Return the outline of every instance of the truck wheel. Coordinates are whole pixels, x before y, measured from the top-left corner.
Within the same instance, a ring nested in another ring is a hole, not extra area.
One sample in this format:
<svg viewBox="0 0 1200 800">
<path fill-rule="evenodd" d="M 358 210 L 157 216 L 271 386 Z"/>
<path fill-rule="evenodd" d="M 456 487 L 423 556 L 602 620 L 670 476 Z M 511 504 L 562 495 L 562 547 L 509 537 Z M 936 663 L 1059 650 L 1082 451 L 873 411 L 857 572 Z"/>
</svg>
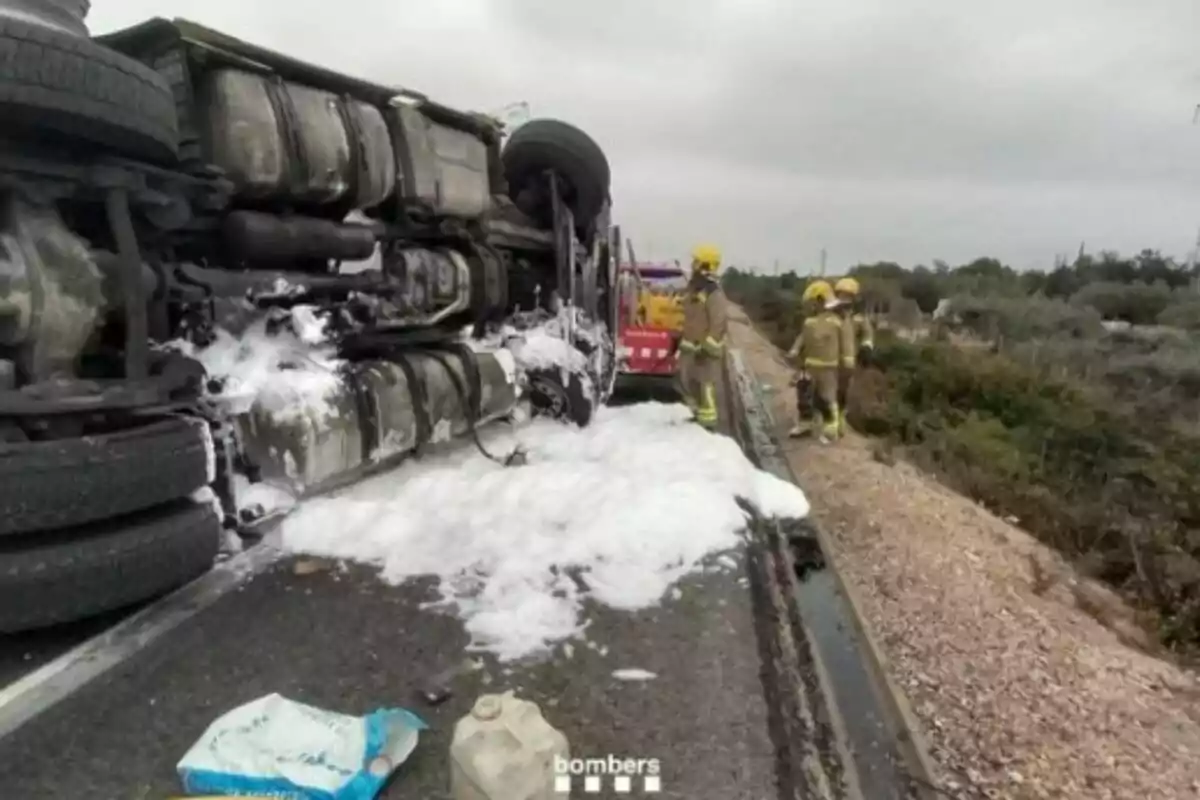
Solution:
<svg viewBox="0 0 1200 800">
<path fill-rule="evenodd" d="M 65 534 L 56 533 L 0 540 L 0 633 L 13 633 L 81 619 L 149 599 L 178 587 L 209 570 L 219 552 L 223 524 L 211 505 L 184 500 L 154 511 L 77 529 Z"/>
<path fill-rule="evenodd" d="M 603 151 L 595 141 L 580 129 L 558 120 L 545 119 L 531 121 L 517 128 L 504 145 L 502 159 L 511 197 L 522 211 L 548 226 L 552 223 L 544 192 L 528 191 L 547 170 L 554 172 L 565 185 L 564 199 L 574 215 L 577 225 L 586 225 L 600 212 L 608 198 L 611 180 L 610 167 Z"/>
<path fill-rule="evenodd" d="M 0 113 L 6 127 L 30 136 L 52 137 L 77 147 L 83 141 L 121 155 L 157 163 L 170 163 L 178 157 L 178 127 L 175 102 L 168 81 L 150 68 L 79 35 L 21 19 L 0 17 Z"/>
<path fill-rule="evenodd" d="M 579 373 L 565 373 L 560 369 L 542 369 L 530 371 L 528 378 L 531 408 L 534 415 L 572 422 L 581 427 L 585 427 L 591 422 L 596 404 L 595 391 L 589 376 Z"/>
<path fill-rule="evenodd" d="M 0 444 L 0 542 L 9 536 L 77 526 L 155 507 L 187 496 L 210 482 L 211 437 L 203 421 L 183 418 L 172 418 L 139 427 L 105 434 L 70 439 Z"/>
</svg>

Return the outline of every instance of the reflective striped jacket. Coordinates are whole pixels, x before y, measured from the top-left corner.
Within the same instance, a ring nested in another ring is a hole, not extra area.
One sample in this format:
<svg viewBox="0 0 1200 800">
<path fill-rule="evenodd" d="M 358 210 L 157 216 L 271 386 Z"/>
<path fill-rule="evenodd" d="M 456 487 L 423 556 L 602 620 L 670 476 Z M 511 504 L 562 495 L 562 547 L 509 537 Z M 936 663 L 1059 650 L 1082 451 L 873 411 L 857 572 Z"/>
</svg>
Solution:
<svg viewBox="0 0 1200 800">
<path fill-rule="evenodd" d="M 788 353 L 791 358 L 798 359 L 801 366 L 811 368 L 853 366 L 852 345 L 850 338 L 853 332 L 850 325 L 844 322 L 842 318 L 832 311 L 822 311 L 816 315 L 806 318 L 801 331 Z"/>
</svg>

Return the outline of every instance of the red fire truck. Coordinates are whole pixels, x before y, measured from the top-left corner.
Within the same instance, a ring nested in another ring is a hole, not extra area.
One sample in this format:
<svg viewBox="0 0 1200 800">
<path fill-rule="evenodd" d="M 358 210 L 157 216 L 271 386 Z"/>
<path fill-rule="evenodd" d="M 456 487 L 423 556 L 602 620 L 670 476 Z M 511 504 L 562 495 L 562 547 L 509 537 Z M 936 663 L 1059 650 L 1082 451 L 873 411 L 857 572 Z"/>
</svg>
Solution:
<svg viewBox="0 0 1200 800">
<path fill-rule="evenodd" d="M 687 284 L 687 273 L 679 263 L 633 263 L 621 269 L 620 284 L 621 308 L 618 323 L 618 352 L 620 360 L 619 375 L 624 383 L 652 381 L 661 384 L 669 384 L 676 376 L 677 360 L 672 343 L 682 330 L 682 296 Z"/>
</svg>

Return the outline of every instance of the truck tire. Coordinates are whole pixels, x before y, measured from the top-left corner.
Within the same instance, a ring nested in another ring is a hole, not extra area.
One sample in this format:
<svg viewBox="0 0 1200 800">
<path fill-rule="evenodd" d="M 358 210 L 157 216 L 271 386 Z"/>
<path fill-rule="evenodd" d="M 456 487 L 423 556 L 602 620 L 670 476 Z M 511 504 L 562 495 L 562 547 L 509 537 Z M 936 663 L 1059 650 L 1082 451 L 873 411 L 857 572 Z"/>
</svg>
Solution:
<svg viewBox="0 0 1200 800">
<path fill-rule="evenodd" d="M 547 417 L 569 422 L 585 428 L 592 420 L 596 404 L 596 393 L 589 376 L 576 372 L 566 372 L 560 368 L 530 370 L 528 377 L 531 410 L 534 416 Z"/>
<path fill-rule="evenodd" d="M 183 498 L 211 482 L 211 437 L 203 421 L 184 418 L 170 418 L 134 428 L 95 436 L 0 445 L 0 541 L 14 535 L 68 528 L 140 511 Z"/>
<path fill-rule="evenodd" d="M 151 68 L 76 34 L 20 19 L 0 17 L 0 115 L 7 127 L 29 136 L 52 138 L 75 147 L 87 142 L 109 152 L 155 163 L 171 163 L 178 157 L 178 126 L 175 101 L 168 82 Z"/>
<path fill-rule="evenodd" d="M 74 621 L 138 603 L 177 588 L 210 569 L 219 551 L 223 524 L 210 504 L 183 500 L 157 510 L 81 528 L 66 534 L 51 534 L 0 540 L 0 633 L 12 633 Z"/>
<path fill-rule="evenodd" d="M 611 181 L 610 167 L 604 152 L 594 140 L 580 129 L 558 120 L 542 119 L 528 122 L 516 129 L 504 145 L 502 157 L 506 180 L 513 200 L 524 213 L 536 218 L 547 227 L 551 224 L 544 202 L 531 207 L 525 190 L 546 171 L 553 171 L 565 185 L 564 197 L 575 218 L 577 225 L 586 226 L 602 209 L 609 196 Z"/>
</svg>

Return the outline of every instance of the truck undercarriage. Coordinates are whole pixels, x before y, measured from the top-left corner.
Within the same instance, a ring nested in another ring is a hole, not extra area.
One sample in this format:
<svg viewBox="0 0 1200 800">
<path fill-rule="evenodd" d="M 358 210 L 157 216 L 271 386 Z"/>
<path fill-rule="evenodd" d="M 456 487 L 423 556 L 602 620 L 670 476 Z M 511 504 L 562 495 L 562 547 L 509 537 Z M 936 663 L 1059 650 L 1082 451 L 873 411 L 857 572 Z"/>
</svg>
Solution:
<svg viewBox="0 0 1200 800">
<path fill-rule="evenodd" d="M 601 149 L 584 132 L 556 120 L 533 120 L 507 135 L 498 121 L 446 108 L 417 93 L 353 79 L 243 42 L 187 21 L 156 19 L 93 41 L 87 36 L 81 0 L 0 2 L 0 284 L 0 633 L 21 630 L 103 612 L 170 590 L 209 568 L 229 531 L 250 535 L 261 510 L 238 498 L 245 486 L 266 481 L 300 495 L 329 488 L 513 413 L 526 401 L 534 410 L 584 425 L 611 389 L 616 369 L 612 342 L 619 235 L 610 223 L 609 167 Z M 256 360 L 263 383 L 269 391 L 249 393 L 236 368 Z M 212 355 L 233 352 L 224 372 Z M 251 353 L 248 342 L 272 343 Z"/>
</svg>

